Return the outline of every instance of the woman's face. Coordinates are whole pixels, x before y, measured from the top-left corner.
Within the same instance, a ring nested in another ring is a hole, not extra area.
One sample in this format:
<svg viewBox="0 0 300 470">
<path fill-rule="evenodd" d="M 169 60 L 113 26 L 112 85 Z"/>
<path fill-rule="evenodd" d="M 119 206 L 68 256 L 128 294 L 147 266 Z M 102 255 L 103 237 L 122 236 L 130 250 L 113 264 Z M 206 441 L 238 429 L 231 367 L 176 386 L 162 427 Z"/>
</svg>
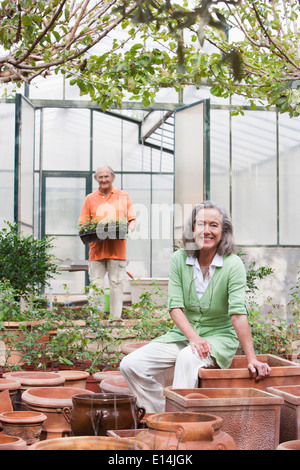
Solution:
<svg viewBox="0 0 300 470">
<path fill-rule="evenodd" d="M 194 235 L 195 241 L 201 250 L 212 250 L 217 251 L 217 247 L 222 237 L 222 227 L 221 216 L 220 212 L 216 209 L 212 208 L 203 208 L 197 213 L 194 230 Z"/>
</svg>

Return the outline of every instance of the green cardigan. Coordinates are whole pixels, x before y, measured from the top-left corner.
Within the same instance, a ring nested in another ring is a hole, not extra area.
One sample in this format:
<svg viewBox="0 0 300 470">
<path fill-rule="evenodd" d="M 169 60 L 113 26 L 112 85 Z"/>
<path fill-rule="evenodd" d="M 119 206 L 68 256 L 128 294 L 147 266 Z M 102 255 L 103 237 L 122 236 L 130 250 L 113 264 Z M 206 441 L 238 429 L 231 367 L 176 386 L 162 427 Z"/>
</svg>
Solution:
<svg viewBox="0 0 300 470">
<path fill-rule="evenodd" d="M 241 258 L 234 254 L 223 257 L 223 266 L 215 268 L 215 271 L 209 284 L 200 300 L 197 294 L 194 279 L 193 266 L 186 264 L 187 255 L 184 250 L 180 249 L 173 254 L 170 267 L 168 294 L 168 309 L 182 308 L 192 326 L 200 336 L 206 339 L 211 344 L 212 350 L 211 354 L 222 369 L 229 367 L 239 345 L 239 342 L 230 318 L 234 314 L 247 314 L 245 299 L 246 277 L 245 269 Z M 171 342 L 183 342 L 188 345 L 188 340 L 176 325 L 164 335 L 153 340 L 166 343 Z"/>
</svg>

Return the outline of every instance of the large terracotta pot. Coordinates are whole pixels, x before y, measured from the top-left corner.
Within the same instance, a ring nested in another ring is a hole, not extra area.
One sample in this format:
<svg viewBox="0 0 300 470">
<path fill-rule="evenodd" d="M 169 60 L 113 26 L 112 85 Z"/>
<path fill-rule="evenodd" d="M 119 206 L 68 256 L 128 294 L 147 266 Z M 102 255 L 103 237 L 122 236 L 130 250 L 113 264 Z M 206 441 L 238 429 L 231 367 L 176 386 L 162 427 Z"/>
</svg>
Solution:
<svg viewBox="0 0 300 470">
<path fill-rule="evenodd" d="M 9 378 L 0 378 L 0 392 L 5 391 L 3 390 L 8 390 L 11 401 L 13 408 L 15 405 L 15 401 L 17 401 L 18 392 L 21 387 L 21 384 L 19 380 Z"/>
<path fill-rule="evenodd" d="M 117 377 L 112 377 L 102 380 L 100 384 L 100 388 L 102 392 L 111 393 L 131 394 L 126 381 L 123 377 L 124 376 L 115 376 Z"/>
<path fill-rule="evenodd" d="M 0 413 L 0 422 L 2 426 L 4 433 L 8 435 L 18 437 L 22 439 L 29 445 L 39 441 L 42 429 L 42 424 L 48 418 L 45 414 L 37 412 L 31 411 L 14 411 L 10 412 Z"/>
<path fill-rule="evenodd" d="M 69 387 L 73 387 L 85 389 L 86 387 L 86 383 L 88 376 L 89 378 L 89 373 L 85 371 L 75 370 L 58 370 L 58 374 L 65 378 L 64 386 Z"/>
<path fill-rule="evenodd" d="M 14 371 L 12 372 L 3 373 L 3 377 L 18 380 L 21 384 L 21 388 L 24 389 L 35 387 L 47 387 L 63 385 L 66 379 L 56 372 L 25 371 Z"/>
<path fill-rule="evenodd" d="M 24 391 L 31 388 L 40 387 L 51 387 L 64 386 L 65 378 L 55 372 L 31 371 L 15 371 L 11 372 L 3 373 L 3 377 L 17 380 L 21 383 L 21 387 L 18 390 L 14 400 L 14 408 L 18 411 L 26 409 L 24 405 L 22 396 Z"/>
<path fill-rule="evenodd" d="M 105 436 L 79 436 L 75 437 L 69 437 L 53 439 L 46 441 L 41 441 L 29 447 L 29 450 L 123 450 L 149 450 L 149 447 L 144 443 L 135 441 L 134 439 L 117 438 Z"/>
<path fill-rule="evenodd" d="M 270 375 L 262 381 L 256 382 L 254 376 L 251 380 L 248 370 L 246 356 L 240 355 L 235 356 L 229 369 L 211 369 L 199 368 L 199 387 L 204 388 L 254 388 L 264 390 L 271 386 L 296 385 L 300 385 L 300 364 L 272 355 L 267 354 L 265 355 L 257 355 L 257 359 L 263 362 L 267 362 L 272 369 Z"/>
<path fill-rule="evenodd" d="M 99 372 L 93 374 L 93 378 L 100 384 L 102 381 L 103 380 L 110 378 L 122 377 L 122 374 L 120 370 L 108 370 Z"/>
<path fill-rule="evenodd" d="M 277 448 L 277 450 L 300 450 L 300 440 L 291 440 L 293 441 L 289 441 L 281 443 Z"/>
<path fill-rule="evenodd" d="M 6 435 L 0 433 L 0 450 L 23 450 L 27 449 L 27 447 L 26 442 L 22 439 L 18 437 Z"/>
<path fill-rule="evenodd" d="M 136 428 L 143 417 L 145 413 L 145 409 L 137 406 L 135 397 L 131 395 L 127 395 L 108 393 L 98 393 L 93 395 L 81 394 L 72 396 L 73 407 L 72 412 L 68 407 L 63 410 L 64 416 L 69 420 L 72 432 L 76 436 L 107 435 L 107 430 L 112 429 L 127 429 Z"/>
<path fill-rule="evenodd" d="M 164 394 L 166 398 L 166 412 L 212 413 L 222 418 L 223 422 L 222 429 L 230 435 L 236 443 L 238 450 L 274 450 L 279 443 L 280 423 L 280 413 L 283 399 L 265 391 L 249 388 L 229 388 L 173 389 L 170 387 L 164 389 Z"/>
<path fill-rule="evenodd" d="M 221 429 L 223 422 L 221 418 L 210 414 L 198 413 L 166 413 L 153 414 L 147 418 L 148 430 L 142 430 L 136 435 L 136 439 L 148 444 L 151 450 L 236 450 L 236 445 L 233 438 L 223 431 Z"/>
<path fill-rule="evenodd" d="M 300 440 L 300 385 L 295 385 L 293 386 L 271 387 L 270 386 L 267 390 L 271 393 L 283 399 L 285 404 L 281 407 L 280 428 L 280 442 L 295 440 Z"/>
<path fill-rule="evenodd" d="M 27 407 L 31 410 L 43 413 L 47 416 L 47 420 L 43 423 L 41 439 L 52 439 L 71 435 L 71 430 L 70 425 L 62 412 L 63 408 L 68 407 L 72 407 L 72 396 L 82 392 L 82 389 L 73 387 L 36 387 L 24 391 L 22 398 Z M 85 391 L 86 396 L 94 393 L 90 391 Z"/>
</svg>

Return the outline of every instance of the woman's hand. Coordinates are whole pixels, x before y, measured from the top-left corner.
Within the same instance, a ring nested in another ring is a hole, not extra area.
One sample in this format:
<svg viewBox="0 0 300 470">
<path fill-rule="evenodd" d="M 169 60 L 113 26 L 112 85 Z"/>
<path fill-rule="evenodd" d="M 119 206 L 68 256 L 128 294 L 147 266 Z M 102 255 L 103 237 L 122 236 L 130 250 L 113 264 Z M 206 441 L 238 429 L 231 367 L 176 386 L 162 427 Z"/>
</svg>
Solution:
<svg viewBox="0 0 300 470">
<path fill-rule="evenodd" d="M 209 342 L 203 338 L 197 335 L 193 340 L 190 340 L 190 345 L 194 354 L 197 353 L 201 359 L 206 358 L 207 356 L 211 351 L 211 346 Z"/>
<path fill-rule="evenodd" d="M 182 310 L 179 308 L 175 308 L 170 311 L 171 318 L 186 337 L 189 341 L 189 343 L 192 349 L 193 353 L 197 353 L 201 359 L 206 357 L 211 351 L 211 346 L 209 342 L 203 338 L 199 336 L 197 332 L 192 327 Z"/>
<path fill-rule="evenodd" d="M 257 360 L 253 360 L 248 364 L 248 368 L 250 372 L 251 377 L 252 379 L 253 374 L 257 374 L 256 375 L 255 381 L 258 382 L 264 379 L 270 375 L 271 369 L 267 363 L 263 363 Z"/>
<path fill-rule="evenodd" d="M 256 382 L 260 381 L 267 377 L 270 373 L 271 369 L 267 363 L 263 363 L 257 360 L 255 354 L 253 344 L 252 337 L 250 329 L 246 315 L 232 315 L 231 319 L 239 340 L 247 358 L 248 364 L 248 369 L 252 378 L 253 374 L 256 374 Z"/>
</svg>

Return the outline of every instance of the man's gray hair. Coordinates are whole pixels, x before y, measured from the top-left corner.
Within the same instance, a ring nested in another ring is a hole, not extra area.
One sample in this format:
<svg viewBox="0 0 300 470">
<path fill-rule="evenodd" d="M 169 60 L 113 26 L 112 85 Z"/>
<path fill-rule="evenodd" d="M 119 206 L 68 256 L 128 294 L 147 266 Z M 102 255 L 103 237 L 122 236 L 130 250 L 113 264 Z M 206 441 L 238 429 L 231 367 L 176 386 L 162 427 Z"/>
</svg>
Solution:
<svg viewBox="0 0 300 470">
<path fill-rule="evenodd" d="M 197 215 L 199 211 L 206 208 L 219 210 L 222 227 L 222 235 L 216 252 L 221 255 L 227 255 L 238 252 L 233 239 L 233 227 L 229 216 L 226 210 L 218 204 L 212 201 L 207 200 L 202 202 L 194 207 L 184 226 L 182 238 L 183 243 L 183 247 L 188 255 L 189 256 L 198 257 L 200 248 L 198 246 L 195 242 L 194 238 L 195 224 Z"/>
<path fill-rule="evenodd" d="M 96 172 L 95 173 L 94 178 L 96 178 L 98 171 L 102 169 L 108 169 L 111 173 L 112 179 L 114 180 L 116 175 L 115 174 L 114 170 L 109 166 L 108 165 L 104 165 L 102 166 L 97 168 Z"/>
</svg>

